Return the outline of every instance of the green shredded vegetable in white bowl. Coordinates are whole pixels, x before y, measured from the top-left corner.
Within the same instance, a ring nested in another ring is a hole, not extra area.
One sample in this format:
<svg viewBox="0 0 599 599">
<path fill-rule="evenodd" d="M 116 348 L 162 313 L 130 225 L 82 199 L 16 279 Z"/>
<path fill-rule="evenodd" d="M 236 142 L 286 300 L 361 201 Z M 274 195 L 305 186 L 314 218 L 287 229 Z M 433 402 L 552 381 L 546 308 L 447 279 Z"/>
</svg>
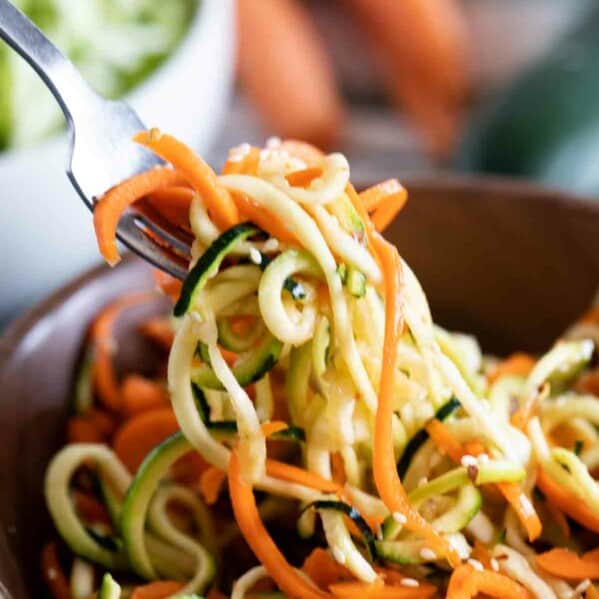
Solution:
<svg viewBox="0 0 599 599">
<path fill-rule="evenodd" d="M 234 0 L 21 0 L 14 3 L 29 15 L 74 62 L 91 84 L 101 93 L 110 97 L 125 97 L 139 113 L 146 124 L 170 131 L 205 154 L 218 130 L 226 111 L 234 70 Z M 97 260 L 97 251 L 91 235 L 91 214 L 84 208 L 65 175 L 67 145 L 63 117 L 54 99 L 20 57 L 0 43 L 0 222 L 6 225 L 0 240 L 0 252 L 12 259 L 1 261 L 0 278 L 13 282 L 3 292 L 0 302 L 0 323 Z"/>
<path fill-rule="evenodd" d="M 87 80 L 100 94 L 112 98 L 121 97 L 147 78 L 174 52 L 186 33 L 197 7 L 195 0 L 171 0 L 165 3 L 154 0 L 87 0 L 83 2 L 74 2 L 67 0 L 16 0 L 15 5 L 22 10 L 71 58 Z M 42 140 L 62 127 L 64 120 L 55 100 L 48 94 L 38 77 L 16 53 L 3 44 L 0 48 L 0 150 L 31 145 Z"/>
</svg>

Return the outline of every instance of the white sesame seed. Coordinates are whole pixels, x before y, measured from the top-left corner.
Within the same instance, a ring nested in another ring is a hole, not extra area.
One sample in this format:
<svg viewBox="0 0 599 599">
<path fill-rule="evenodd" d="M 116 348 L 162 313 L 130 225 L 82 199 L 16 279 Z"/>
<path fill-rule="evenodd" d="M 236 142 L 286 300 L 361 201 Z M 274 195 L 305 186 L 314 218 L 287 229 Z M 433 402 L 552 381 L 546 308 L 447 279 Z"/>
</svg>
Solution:
<svg viewBox="0 0 599 599">
<path fill-rule="evenodd" d="M 341 564 L 345 564 L 346 560 L 345 554 L 337 547 L 333 547 L 332 550 L 333 556 L 337 562 Z"/>
<path fill-rule="evenodd" d="M 421 487 L 427 484 L 428 483 L 428 479 L 427 477 L 423 477 L 418 481 L 417 486 L 417 487 Z"/>
<path fill-rule="evenodd" d="M 401 586 L 415 588 L 419 587 L 420 585 L 419 581 L 413 578 L 406 577 L 401 579 L 400 584 Z"/>
<path fill-rule="evenodd" d="M 279 248 L 279 241 L 274 238 L 270 238 L 264 243 L 263 248 L 264 252 L 268 252 L 275 251 Z"/>
<path fill-rule="evenodd" d="M 461 459 L 461 465 L 465 467 L 473 466 L 477 466 L 478 464 L 477 459 L 473 456 L 469 454 L 465 454 Z"/>
<path fill-rule="evenodd" d="M 274 136 L 270 137 L 266 140 L 266 147 L 269 149 L 273 149 L 277 148 L 281 146 L 281 138 Z"/>
<path fill-rule="evenodd" d="M 250 151 L 251 147 L 247 142 L 233 148 L 229 151 L 228 158 L 227 158 L 229 162 L 241 162 Z"/>
<path fill-rule="evenodd" d="M 262 260 L 262 257 L 260 253 L 256 248 L 252 247 L 251 246 L 249 253 L 250 260 L 255 264 L 257 265 L 261 264 Z"/>
<path fill-rule="evenodd" d="M 490 458 L 489 458 L 488 454 L 484 453 L 480 455 L 479 454 L 478 459 L 479 463 L 482 464 L 488 463 Z"/>
<path fill-rule="evenodd" d="M 378 524 L 376 530 L 376 536 L 378 540 L 383 540 L 383 530 L 380 524 Z"/>
<path fill-rule="evenodd" d="M 407 523 L 407 519 L 405 515 L 400 513 L 401 512 L 393 512 L 392 516 L 395 521 L 399 524 L 403 525 Z"/>
<path fill-rule="evenodd" d="M 471 558 L 467 560 L 467 563 L 471 566 L 476 570 L 480 572 L 484 571 L 484 568 L 481 562 L 475 559 Z"/>
<path fill-rule="evenodd" d="M 190 319 L 196 323 L 200 323 L 199 324 L 203 323 L 203 321 L 202 316 L 198 313 L 194 311 L 190 311 L 192 312 L 189 312 L 190 315 Z"/>
<path fill-rule="evenodd" d="M 425 547 L 420 550 L 420 555 L 423 559 L 428 561 L 435 560 L 437 556 L 435 552 L 431 549 L 427 547 Z"/>
<path fill-rule="evenodd" d="M 450 546 L 458 553 L 459 557 L 463 560 L 469 557 L 470 553 L 469 546 L 465 546 L 460 543 L 453 537 L 449 535 L 448 539 Z"/>
<path fill-rule="evenodd" d="M 491 558 L 490 562 L 491 566 L 492 569 L 497 572 L 498 570 L 499 572 L 499 563 L 496 558 Z"/>
</svg>

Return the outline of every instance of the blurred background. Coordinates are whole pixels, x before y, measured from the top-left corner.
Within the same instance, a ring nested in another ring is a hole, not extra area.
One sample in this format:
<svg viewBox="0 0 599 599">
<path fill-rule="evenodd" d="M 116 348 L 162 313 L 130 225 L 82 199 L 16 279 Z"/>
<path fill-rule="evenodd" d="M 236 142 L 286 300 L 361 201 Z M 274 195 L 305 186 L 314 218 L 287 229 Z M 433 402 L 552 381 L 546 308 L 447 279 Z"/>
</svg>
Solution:
<svg viewBox="0 0 599 599">
<path fill-rule="evenodd" d="M 175 134 L 199 150 L 218 170 L 230 147 L 246 141 L 260 146 L 271 136 L 302 138 L 326 149 L 346 152 L 357 185 L 385 178 L 437 172 L 480 173 L 526 178 L 592 198 L 599 195 L 599 3 L 585 0 L 228 0 L 19 0 L 15 2 L 68 54 L 95 88 L 107 96 L 128 98 L 147 124 Z M 63 118 L 52 98 L 25 64 L 5 46 L 0 44 L 0 219 L 2 223 L 0 325 L 91 264 L 99 263 L 89 214 L 70 187 L 64 172 L 66 146 Z"/>
</svg>

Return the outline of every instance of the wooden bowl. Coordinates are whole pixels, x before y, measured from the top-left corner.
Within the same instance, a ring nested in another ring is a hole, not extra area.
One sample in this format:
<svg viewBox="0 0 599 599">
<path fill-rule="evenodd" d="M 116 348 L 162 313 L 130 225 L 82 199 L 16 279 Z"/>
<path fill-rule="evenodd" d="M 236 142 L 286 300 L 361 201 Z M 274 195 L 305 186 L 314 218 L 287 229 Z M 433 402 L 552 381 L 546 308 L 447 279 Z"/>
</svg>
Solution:
<svg viewBox="0 0 599 599">
<path fill-rule="evenodd" d="M 429 298 L 437 321 L 450 327 L 477 333 L 485 349 L 502 353 L 517 349 L 541 351 L 590 304 L 599 282 L 599 206 L 533 186 L 501 180 L 444 178 L 408 181 L 411 199 L 388 233 L 420 279 Z M 152 284 L 148 266 L 129 256 L 117 269 L 97 268 L 72 283 L 13 324 L 0 342 L 0 421 L 4 424 L 0 465 L 0 596 L 23 598 L 43 595 L 39 574 L 39 549 L 52 530 L 44 504 L 42 492 L 44 470 L 52 453 L 60 446 L 74 369 L 88 323 L 102 305 L 127 290 L 150 288 Z M 129 355 L 140 349 L 130 345 Z"/>
</svg>

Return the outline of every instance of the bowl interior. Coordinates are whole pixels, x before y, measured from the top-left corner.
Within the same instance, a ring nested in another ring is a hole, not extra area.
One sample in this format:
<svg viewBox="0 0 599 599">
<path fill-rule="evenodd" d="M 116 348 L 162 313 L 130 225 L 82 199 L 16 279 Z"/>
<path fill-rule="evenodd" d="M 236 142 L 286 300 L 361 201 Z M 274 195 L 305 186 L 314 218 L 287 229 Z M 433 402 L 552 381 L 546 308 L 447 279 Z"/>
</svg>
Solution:
<svg viewBox="0 0 599 599">
<path fill-rule="evenodd" d="M 599 282 L 599 207 L 524 185 L 491 181 L 461 180 L 415 181 L 407 185 L 412 195 L 407 207 L 388 233 L 419 277 L 429 298 L 436 320 L 444 325 L 478 334 L 485 349 L 505 353 L 514 349 L 543 350 L 589 304 Z M 11 327 L 0 344 L 0 387 L 4 392 L 0 408 L 0 421 L 5 424 L 0 462 L 0 595 L 22 598 L 43 594 L 37 566 L 40 547 L 52 532 L 43 499 L 43 477 L 48 458 L 61 445 L 73 374 L 88 324 L 100 306 L 127 290 L 151 288 L 150 270 L 137 259 L 127 258 L 116 270 L 95 269 L 44 303 Z M 124 369 L 134 361 L 152 360 L 152 354 L 129 342 L 120 344 L 119 363 Z M 119 336 L 126 339 L 140 313 L 133 313 L 119 325 Z"/>
</svg>

